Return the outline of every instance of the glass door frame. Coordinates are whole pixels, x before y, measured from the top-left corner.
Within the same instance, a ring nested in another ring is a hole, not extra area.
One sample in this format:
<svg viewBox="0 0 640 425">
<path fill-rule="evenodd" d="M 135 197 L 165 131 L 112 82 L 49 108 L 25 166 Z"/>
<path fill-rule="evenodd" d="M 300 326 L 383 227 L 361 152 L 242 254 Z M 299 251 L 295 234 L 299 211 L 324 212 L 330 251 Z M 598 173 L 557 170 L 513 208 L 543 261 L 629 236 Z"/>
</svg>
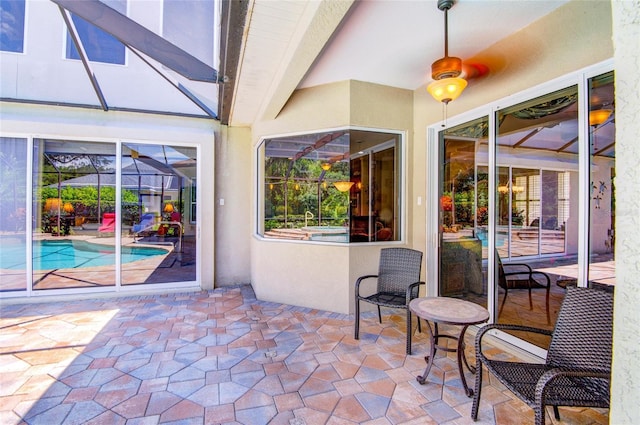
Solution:
<svg viewBox="0 0 640 425">
<path fill-rule="evenodd" d="M 487 267 L 488 295 L 489 323 L 497 323 L 495 312 L 498 304 L 498 293 L 495 283 L 497 274 L 495 252 L 495 238 L 496 220 L 495 213 L 497 184 L 496 179 L 496 115 L 500 110 L 573 85 L 578 86 L 578 135 L 579 139 L 578 160 L 579 185 L 578 192 L 578 286 L 586 287 L 588 282 L 589 240 L 590 172 L 589 126 L 588 119 L 589 106 L 588 79 L 614 70 L 613 60 L 607 60 L 520 92 L 507 98 L 497 100 L 454 117 L 447 118 L 446 122 L 437 122 L 427 128 L 426 164 L 428 169 L 426 186 L 427 194 L 426 222 L 427 285 L 426 292 L 427 296 L 437 296 L 440 272 L 439 255 L 440 248 L 439 225 L 439 217 L 440 153 L 441 133 L 450 128 L 484 117 L 488 117 L 489 126 L 488 137 L 489 200 L 488 229 L 488 260 Z M 540 357 L 546 356 L 546 350 L 506 333 L 492 330 L 492 334 L 505 341 Z"/>
</svg>

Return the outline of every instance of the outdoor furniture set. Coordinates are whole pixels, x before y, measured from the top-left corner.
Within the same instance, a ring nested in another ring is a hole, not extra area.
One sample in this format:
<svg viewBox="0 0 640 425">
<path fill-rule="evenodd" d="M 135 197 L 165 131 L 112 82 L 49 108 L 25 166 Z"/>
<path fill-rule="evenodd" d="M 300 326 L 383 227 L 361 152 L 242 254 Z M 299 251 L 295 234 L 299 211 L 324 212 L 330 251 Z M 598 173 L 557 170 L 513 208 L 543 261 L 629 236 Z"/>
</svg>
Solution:
<svg viewBox="0 0 640 425">
<path fill-rule="evenodd" d="M 600 289 L 569 286 L 553 331 L 520 325 L 490 324 L 480 327 L 475 338 L 476 367 L 470 366 L 464 354 L 464 336 L 468 327 L 486 322 L 490 313 L 483 307 L 468 301 L 447 297 L 420 297 L 417 290 L 425 284 L 420 279 L 422 252 L 404 248 L 386 248 L 381 250 L 378 275 L 359 276 L 355 284 L 355 318 L 354 337 L 359 340 L 361 300 L 376 305 L 378 310 L 378 320 L 382 322 L 380 307 L 400 308 L 407 310 L 406 354 L 411 355 L 412 313 L 416 313 L 418 330 L 421 331 L 420 319 L 425 319 L 430 340 L 430 352 L 425 358 L 427 365 L 424 373 L 416 378 L 420 384 L 426 384 L 437 350 L 457 352 L 458 370 L 466 395 L 473 398 L 471 418 L 477 420 L 482 387 L 482 368 L 486 367 L 502 384 L 534 410 L 536 425 L 545 425 L 545 406 L 552 406 L 555 418 L 560 420 L 558 406 L 571 406 L 608 408 L 611 370 L 613 313 L 613 292 Z M 490 356 L 482 349 L 485 338 L 496 331 L 521 331 L 542 334 L 551 337 L 545 362 L 539 363 L 504 361 L 498 356 Z M 528 275 L 517 289 L 533 289 L 537 287 L 546 290 L 548 301 L 549 280 L 538 286 L 532 286 L 532 276 L 535 272 L 529 269 L 524 272 Z M 439 332 L 438 324 L 456 325 L 461 327 L 457 336 Z M 363 295 L 362 282 L 377 279 L 376 293 Z M 463 366 L 476 375 L 474 390 L 467 386 Z M 458 341 L 454 349 L 442 344 L 441 339 Z M 500 281 L 507 278 L 499 262 Z M 504 289 L 516 289 L 514 285 Z"/>
</svg>

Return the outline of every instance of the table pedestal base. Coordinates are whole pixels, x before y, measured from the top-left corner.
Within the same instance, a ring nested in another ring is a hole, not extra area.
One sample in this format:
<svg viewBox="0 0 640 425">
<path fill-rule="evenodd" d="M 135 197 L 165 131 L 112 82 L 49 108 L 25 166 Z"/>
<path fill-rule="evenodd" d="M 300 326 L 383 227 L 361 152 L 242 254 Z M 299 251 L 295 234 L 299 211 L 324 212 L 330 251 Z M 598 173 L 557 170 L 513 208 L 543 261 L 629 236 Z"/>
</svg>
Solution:
<svg viewBox="0 0 640 425">
<path fill-rule="evenodd" d="M 459 373 L 466 394 L 469 398 L 473 396 L 473 390 L 467 386 L 466 379 L 464 374 L 463 363 L 470 372 L 475 374 L 476 368 L 469 365 L 464 352 L 465 345 L 464 340 L 465 333 L 469 325 L 462 326 L 459 336 L 454 336 L 446 334 L 440 334 L 438 330 L 438 324 L 434 323 L 435 332 L 432 331 L 431 326 L 427 320 L 427 327 L 430 339 L 430 354 L 424 357 L 427 365 L 423 375 L 416 377 L 417 381 L 421 384 L 425 383 L 435 359 L 436 350 L 441 350 L 447 352 L 457 352 L 457 361 Z M 437 341 L 441 338 L 457 340 L 457 348 L 450 348 L 445 345 L 439 345 Z"/>
</svg>

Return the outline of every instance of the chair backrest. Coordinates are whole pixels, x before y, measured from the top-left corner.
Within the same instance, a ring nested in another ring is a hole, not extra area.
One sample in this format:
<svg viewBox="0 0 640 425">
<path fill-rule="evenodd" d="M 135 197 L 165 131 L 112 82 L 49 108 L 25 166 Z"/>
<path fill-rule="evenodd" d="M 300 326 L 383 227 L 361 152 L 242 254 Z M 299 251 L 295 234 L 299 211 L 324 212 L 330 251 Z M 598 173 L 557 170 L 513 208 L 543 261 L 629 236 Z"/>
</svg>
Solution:
<svg viewBox="0 0 640 425">
<path fill-rule="evenodd" d="M 140 223 L 138 224 L 145 225 L 149 225 L 154 223 L 155 219 L 155 215 L 152 213 L 143 213 L 140 219 Z"/>
<path fill-rule="evenodd" d="M 581 367 L 610 372 L 612 355 L 613 303 L 613 294 L 602 290 L 587 288 L 567 287 L 567 293 L 561 306 L 548 352 L 546 361 L 548 365 L 555 367 Z"/>
<path fill-rule="evenodd" d="M 377 292 L 386 292 L 400 294 L 405 294 L 408 286 L 413 283 L 420 281 L 420 277 L 422 261 L 422 252 L 416 250 L 405 248 L 383 248 L 380 253 L 380 258 L 378 274 Z"/>
</svg>

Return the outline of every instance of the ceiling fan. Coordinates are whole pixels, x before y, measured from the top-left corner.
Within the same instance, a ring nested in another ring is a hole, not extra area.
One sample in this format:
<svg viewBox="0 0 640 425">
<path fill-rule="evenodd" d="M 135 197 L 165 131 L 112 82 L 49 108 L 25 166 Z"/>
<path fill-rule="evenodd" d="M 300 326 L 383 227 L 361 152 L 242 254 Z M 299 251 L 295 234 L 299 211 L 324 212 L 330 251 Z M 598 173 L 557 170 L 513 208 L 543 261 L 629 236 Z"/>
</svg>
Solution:
<svg viewBox="0 0 640 425">
<path fill-rule="evenodd" d="M 427 88 L 428 92 L 437 100 L 445 104 L 458 98 L 467 85 L 469 80 L 481 77 L 489 73 L 489 66 L 478 62 L 465 62 L 464 64 L 460 58 L 448 55 L 448 10 L 452 8 L 455 2 L 454 0 L 439 0 L 437 4 L 438 9 L 444 12 L 444 56 L 432 63 L 432 77 L 434 81 L 429 84 Z"/>
</svg>

